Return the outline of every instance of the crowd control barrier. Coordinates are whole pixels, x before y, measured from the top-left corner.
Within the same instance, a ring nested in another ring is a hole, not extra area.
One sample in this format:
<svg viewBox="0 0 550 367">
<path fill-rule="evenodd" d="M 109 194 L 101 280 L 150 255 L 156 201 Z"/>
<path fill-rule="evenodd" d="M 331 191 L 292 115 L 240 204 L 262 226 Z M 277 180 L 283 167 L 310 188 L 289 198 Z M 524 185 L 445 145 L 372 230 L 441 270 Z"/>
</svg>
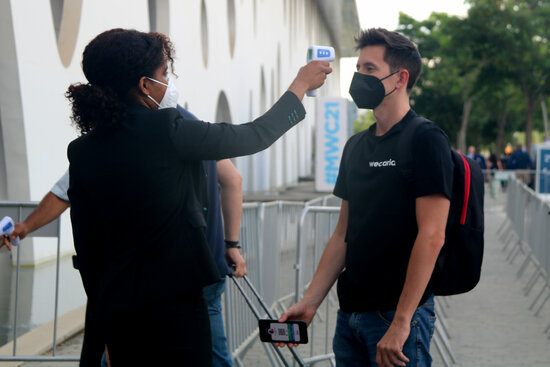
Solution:
<svg viewBox="0 0 550 367">
<path fill-rule="evenodd" d="M 534 316 L 538 316 L 550 298 L 550 248 L 549 244 L 550 234 L 550 205 L 520 180 L 514 178 L 509 181 L 507 196 L 506 218 L 496 233 L 503 244 L 503 249 L 506 253 L 506 260 L 512 264 L 518 257 L 523 259 L 519 267 L 517 274 L 518 279 L 525 278 L 524 296 L 528 297 L 538 285 L 540 289 L 530 305 L 529 310 L 534 312 Z M 550 323 L 544 331 L 550 340 Z"/>
<path fill-rule="evenodd" d="M 21 268 L 21 256 L 20 251 L 22 246 L 26 246 L 23 241 L 19 247 L 12 247 L 12 254 L 16 257 L 15 272 L 15 292 L 12 339 L 12 356 L 0 355 L 0 362 L 5 361 L 32 361 L 41 362 L 56 361 L 60 362 L 63 361 L 70 362 L 79 361 L 79 356 L 60 356 L 56 355 L 56 350 L 58 326 L 59 284 L 60 254 L 60 219 L 58 218 L 47 225 L 28 235 L 27 237 L 57 237 L 56 275 L 55 280 L 55 302 L 53 319 L 54 323 L 53 328 L 51 356 L 39 356 L 17 355 L 17 343 L 20 336 L 17 332 L 18 328 L 19 284 L 19 279 Z M 38 202 L 22 202 L 0 201 L 0 217 L 9 216 L 16 222 L 22 222 L 37 206 Z"/>
<path fill-rule="evenodd" d="M 236 366 L 243 366 L 245 356 L 259 339 L 257 317 L 278 317 L 289 307 L 301 298 L 312 279 L 324 249 L 337 224 L 341 200 L 331 195 L 305 202 L 278 201 L 266 203 L 244 203 L 240 237 L 243 255 L 247 262 L 248 276 L 246 281 L 254 292 L 243 298 L 237 282 L 227 281 L 224 296 L 224 315 L 229 351 Z M 335 366 L 332 344 L 338 306 L 335 287 L 332 288 L 319 308 L 308 330 L 310 344 L 299 348 L 300 355 L 291 357 L 287 347 L 283 352 L 274 349 L 270 343 L 261 343 L 265 353 L 261 357 L 269 359 L 272 366 L 287 366 L 290 360 L 298 360 L 301 364 L 309 366 L 322 362 Z M 79 361 L 78 356 L 56 356 L 59 273 L 60 248 L 59 237 L 59 219 L 30 235 L 44 237 L 57 237 L 57 265 L 54 328 L 51 356 L 17 356 L 17 313 L 14 318 L 13 351 L 12 356 L 0 356 L 0 361 Z M 445 320 L 446 298 L 437 298 L 435 307 L 437 320 L 433 342 L 447 367 L 456 361 L 449 342 L 449 332 Z M 36 203 L 0 202 L 0 215 L 9 215 L 16 221 L 21 221 L 36 207 Z M 19 250 L 15 249 L 13 254 L 17 257 L 16 278 L 20 270 Z M 19 290 L 16 279 L 15 301 L 17 306 Z M 250 311 L 251 307 L 257 310 L 256 314 Z"/>
</svg>

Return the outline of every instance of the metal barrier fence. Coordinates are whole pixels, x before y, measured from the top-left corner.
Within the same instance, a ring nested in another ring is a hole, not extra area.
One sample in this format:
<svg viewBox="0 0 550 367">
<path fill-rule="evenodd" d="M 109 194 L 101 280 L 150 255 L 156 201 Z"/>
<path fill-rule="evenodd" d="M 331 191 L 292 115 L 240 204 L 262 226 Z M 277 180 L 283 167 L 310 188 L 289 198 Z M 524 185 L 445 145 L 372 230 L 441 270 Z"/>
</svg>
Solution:
<svg viewBox="0 0 550 367">
<path fill-rule="evenodd" d="M 277 317 L 299 298 L 311 280 L 323 250 L 336 225 L 339 207 L 327 207 L 311 206 L 312 202 L 323 204 L 338 202 L 334 197 L 327 196 L 307 203 L 279 201 L 268 203 L 249 203 L 244 205 L 241 238 L 250 280 L 272 312 Z M 244 356 L 258 338 L 258 330 L 256 318 L 249 310 L 245 300 L 238 293 L 239 291 L 233 283 L 228 283 L 225 295 L 225 308 L 228 342 L 232 357 L 238 366 L 242 366 Z M 324 310 L 323 315 L 319 312 L 309 328 L 309 356 L 303 359 L 303 363 L 308 365 L 333 358 L 329 344 L 335 322 L 334 318 L 337 305 L 333 290 L 318 310 Z M 267 357 L 273 366 L 287 365 L 285 361 L 276 354 L 271 345 L 262 343 Z M 255 300 L 253 294 L 248 294 L 250 302 L 255 309 L 261 309 L 261 304 Z M 257 228 L 250 231 L 251 227 L 249 221 Z M 324 328 L 316 328 L 318 324 L 323 324 Z M 262 254 L 260 258 L 256 258 L 255 253 Z"/>
<path fill-rule="evenodd" d="M 21 258 L 20 247 L 14 247 L 12 250 L 16 258 L 15 285 L 15 297 L 13 327 L 12 342 L 13 349 L 11 356 L 0 356 L 0 361 L 79 361 L 79 356 L 56 356 L 58 309 L 59 287 L 60 251 L 60 219 L 58 218 L 47 225 L 28 235 L 28 237 L 57 237 L 57 243 L 56 271 L 55 284 L 55 290 L 54 323 L 52 342 L 52 356 L 25 356 L 17 355 L 17 349 L 18 333 L 17 335 L 18 323 L 19 289 L 19 277 L 21 269 Z M 9 216 L 16 222 L 22 222 L 37 206 L 38 202 L 14 202 L 0 201 L 0 217 Z M 24 246 L 23 242 L 20 246 Z"/>
<path fill-rule="evenodd" d="M 524 295 L 529 296 L 535 285 L 542 281 L 542 286 L 528 309 L 534 311 L 534 315 L 538 316 L 550 297 L 550 204 L 544 200 L 518 179 L 514 178 L 509 181 L 506 213 L 507 217 L 496 233 L 503 244 L 503 251 L 507 251 L 506 260 L 511 264 L 519 255 L 524 257 L 517 273 L 518 279 L 522 278 L 532 268 L 530 275 L 524 288 Z M 550 324 L 544 330 L 550 340 Z"/>
<path fill-rule="evenodd" d="M 300 298 L 312 279 L 323 251 L 337 223 L 341 200 L 330 195 L 305 203 L 280 201 L 267 203 L 243 203 L 243 216 L 240 236 L 244 256 L 247 262 L 248 278 L 272 313 L 277 317 Z M 226 329 L 229 350 L 237 366 L 242 366 L 244 357 L 258 338 L 258 330 L 256 317 L 249 309 L 245 299 L 238 294 L 238 290 L 232 282 L 227 282 L 227 289 L 224 296 Z M 338 304 L 333 287 L 319 308 L 315 317 L 309 328 L 310 344 L 302 361 L 309 366 L 322 361 L 335 365 L 331 344 Z M 57 327 L 60 247 L 59 236 L 59 219 L 31 235 L 43 237 L 57 237 L 57 263 L 54 332 L 52 344 L 52 356 L 17 356 L 17 314 L 14 316 L 13 356 L 0 356 L 0 361 L 79 361 L 79 356 L 56 356 L 56 342 Z M 444 311 L 439 299 L 436 303 L 437 322 L 434 339 L 438 351 L 447 366 L 455 359 L 449 343 L 449 333 L 445 321 Z M 8 215 L 20 222 L 36 207 L 37 203 L 22 203 L 0 202 L 0 215 Z M 268 343 L 262 343 L 266 355 L 273 366 L 286 365 Z M 20 270 L 19 249 L 14 252 L 17 257 L 16 278 Z M 253 306 L 257 309 L 262 309 L 262 305 L 251 296 Z M 16 310 L 18 301 L 18 281 L 16 280 Z"/>
</svg>

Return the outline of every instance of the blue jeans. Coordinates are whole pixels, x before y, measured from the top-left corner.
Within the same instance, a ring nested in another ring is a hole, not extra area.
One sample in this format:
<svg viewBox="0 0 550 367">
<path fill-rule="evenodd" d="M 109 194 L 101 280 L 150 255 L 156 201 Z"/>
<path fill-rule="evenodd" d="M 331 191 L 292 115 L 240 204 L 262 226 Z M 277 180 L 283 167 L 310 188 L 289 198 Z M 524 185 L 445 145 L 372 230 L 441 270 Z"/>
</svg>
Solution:
<svg viewBox="0 0 550 367">
<path fill-rule="evenodd" d="M 225 290 L 226 285 L 226 281 L 224 277 L 218 282 L 207 286 L 203 288 L 203 294 L 207 304 L 210 322 L 212 339 L 212 347 L 213 363 L 214 367 L 223 367 L 232 366 L 232 361 L 229 355 L 227 347 L 227 341 L 224 329 L 221 302 L 221 296 Z"/>
<path fill-rule="evenodd" d="M 333 342 L 333 350 L 335 354 L 336 363 L 338 367 L 366 367 L 370 366 L 377 367 L 376 360 L 377 344 L 387 331 L 395 315 L 395 311 L 389 311 L 359 312 L 349 313 L 338 310 L 336 330 Z M 410 361 L 406 366 L 425 367 L 431 366 L 432 359 L 429 353 L 430 342 L 434 331 L 435 316 L 433 299 L 431 295 L 426 302 L 416 310 L 411 321 L 409 336 L 404 345 L 402 352 Z"/>
</svg>

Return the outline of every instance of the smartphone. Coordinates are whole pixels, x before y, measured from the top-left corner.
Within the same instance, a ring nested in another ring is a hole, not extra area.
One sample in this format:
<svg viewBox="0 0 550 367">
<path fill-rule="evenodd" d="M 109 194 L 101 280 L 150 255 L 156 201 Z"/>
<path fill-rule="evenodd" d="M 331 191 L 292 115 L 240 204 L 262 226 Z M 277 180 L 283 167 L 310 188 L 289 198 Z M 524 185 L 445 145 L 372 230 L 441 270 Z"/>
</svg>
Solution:
<svg viewBox="0 0 550 367">
<path fill-rule="evenodd" d="M 308 343 L 307 326 L 304 321 L 287 321 L 282 323 L 277 320 L 272 320 L 264 319 L 259 321 L 258 319 L 260 339 L 263 342 L 290 343 L 303 344 Z"/>
</svg>

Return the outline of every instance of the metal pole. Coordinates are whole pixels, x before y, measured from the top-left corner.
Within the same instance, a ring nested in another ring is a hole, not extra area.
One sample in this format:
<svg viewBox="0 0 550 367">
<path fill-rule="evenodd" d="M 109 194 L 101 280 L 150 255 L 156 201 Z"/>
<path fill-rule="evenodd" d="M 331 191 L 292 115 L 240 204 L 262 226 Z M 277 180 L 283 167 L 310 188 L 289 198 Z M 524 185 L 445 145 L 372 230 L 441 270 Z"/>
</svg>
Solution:
<svg viewBox="0 0 550 367">
<path fill-rule="evenodd" d="M 302 250 L 302 233 L 305 220 L 307 215 L 310 210 L 311 206 L 304 208 L 301 215 L 297 233 L 298 238 L 297 238 L 296 261 L 295 266 L 294 264 L 296 275 L 296 282 L 295 301 L 296 303 L 300 300 L 301 296 L 301 262 L 302 258 L 301 254 Z"/>
<path fill-rule="evenodd" d="M 57 249 L 56 272 L 55 298 L 54 317 L 54 327 L 53 338 L 52 355 L 55 356 L 56 354 L 57 329 L 58 318 L 59 290 L 59 285 L 60 263 L 60 237 L 61 227 L 60 223 L 61 223 L 60 219 L 57 219 L 57 227 L 58 231 L 57 242 Z"/>
<path fill-rule="evenodd" d="M 275 317 L 274 316 L 258 293 L 253 286 L 246 275 L 243 278 L 257 299 L 264 310 L 271 319 L 275 319 Z M 293 348 L 289 348 L 290 351 L 300 366 L 305 366 L 305 364 L 302 359 Z"/>
<path fill-rule="evenodd" d="M 235 285 L 236 286 L 257 319 L 261 319 L 261 316 L 255 307 L 250 299 L 246 294 L 244 290 L 235 277 L 231 277 Z M 274 347 L 276 353 L 281 359 L 286 367 L 291 367 L 279 348 Z M 244 278 L 247 283 L 256 296 L 257 294 L 254 289 L 251 285 L 246 276 Z M 263 303 L 260 298 L 258 298 L 263 307 Z M 272 318 L 269 311 L 268 313 L 269 317 Z M 296 352 L 291 349 L 291 352 Z"/>
<path fill-rule="evenodd" d="M 16 356 L 17 340 L 17 323 L 18 313 L 19 291 L 19 283 L 20 261 L 20 251 L 21 243 L 17 248 L 17 255 L 16 276 L 15 299 L 15 310 L 14 314 L 13 333 L 13 356 Z M 18 211 L 18 222 L 22 222 L 22 208 L 23 207 L 19 206 Z"/>
</svg>

